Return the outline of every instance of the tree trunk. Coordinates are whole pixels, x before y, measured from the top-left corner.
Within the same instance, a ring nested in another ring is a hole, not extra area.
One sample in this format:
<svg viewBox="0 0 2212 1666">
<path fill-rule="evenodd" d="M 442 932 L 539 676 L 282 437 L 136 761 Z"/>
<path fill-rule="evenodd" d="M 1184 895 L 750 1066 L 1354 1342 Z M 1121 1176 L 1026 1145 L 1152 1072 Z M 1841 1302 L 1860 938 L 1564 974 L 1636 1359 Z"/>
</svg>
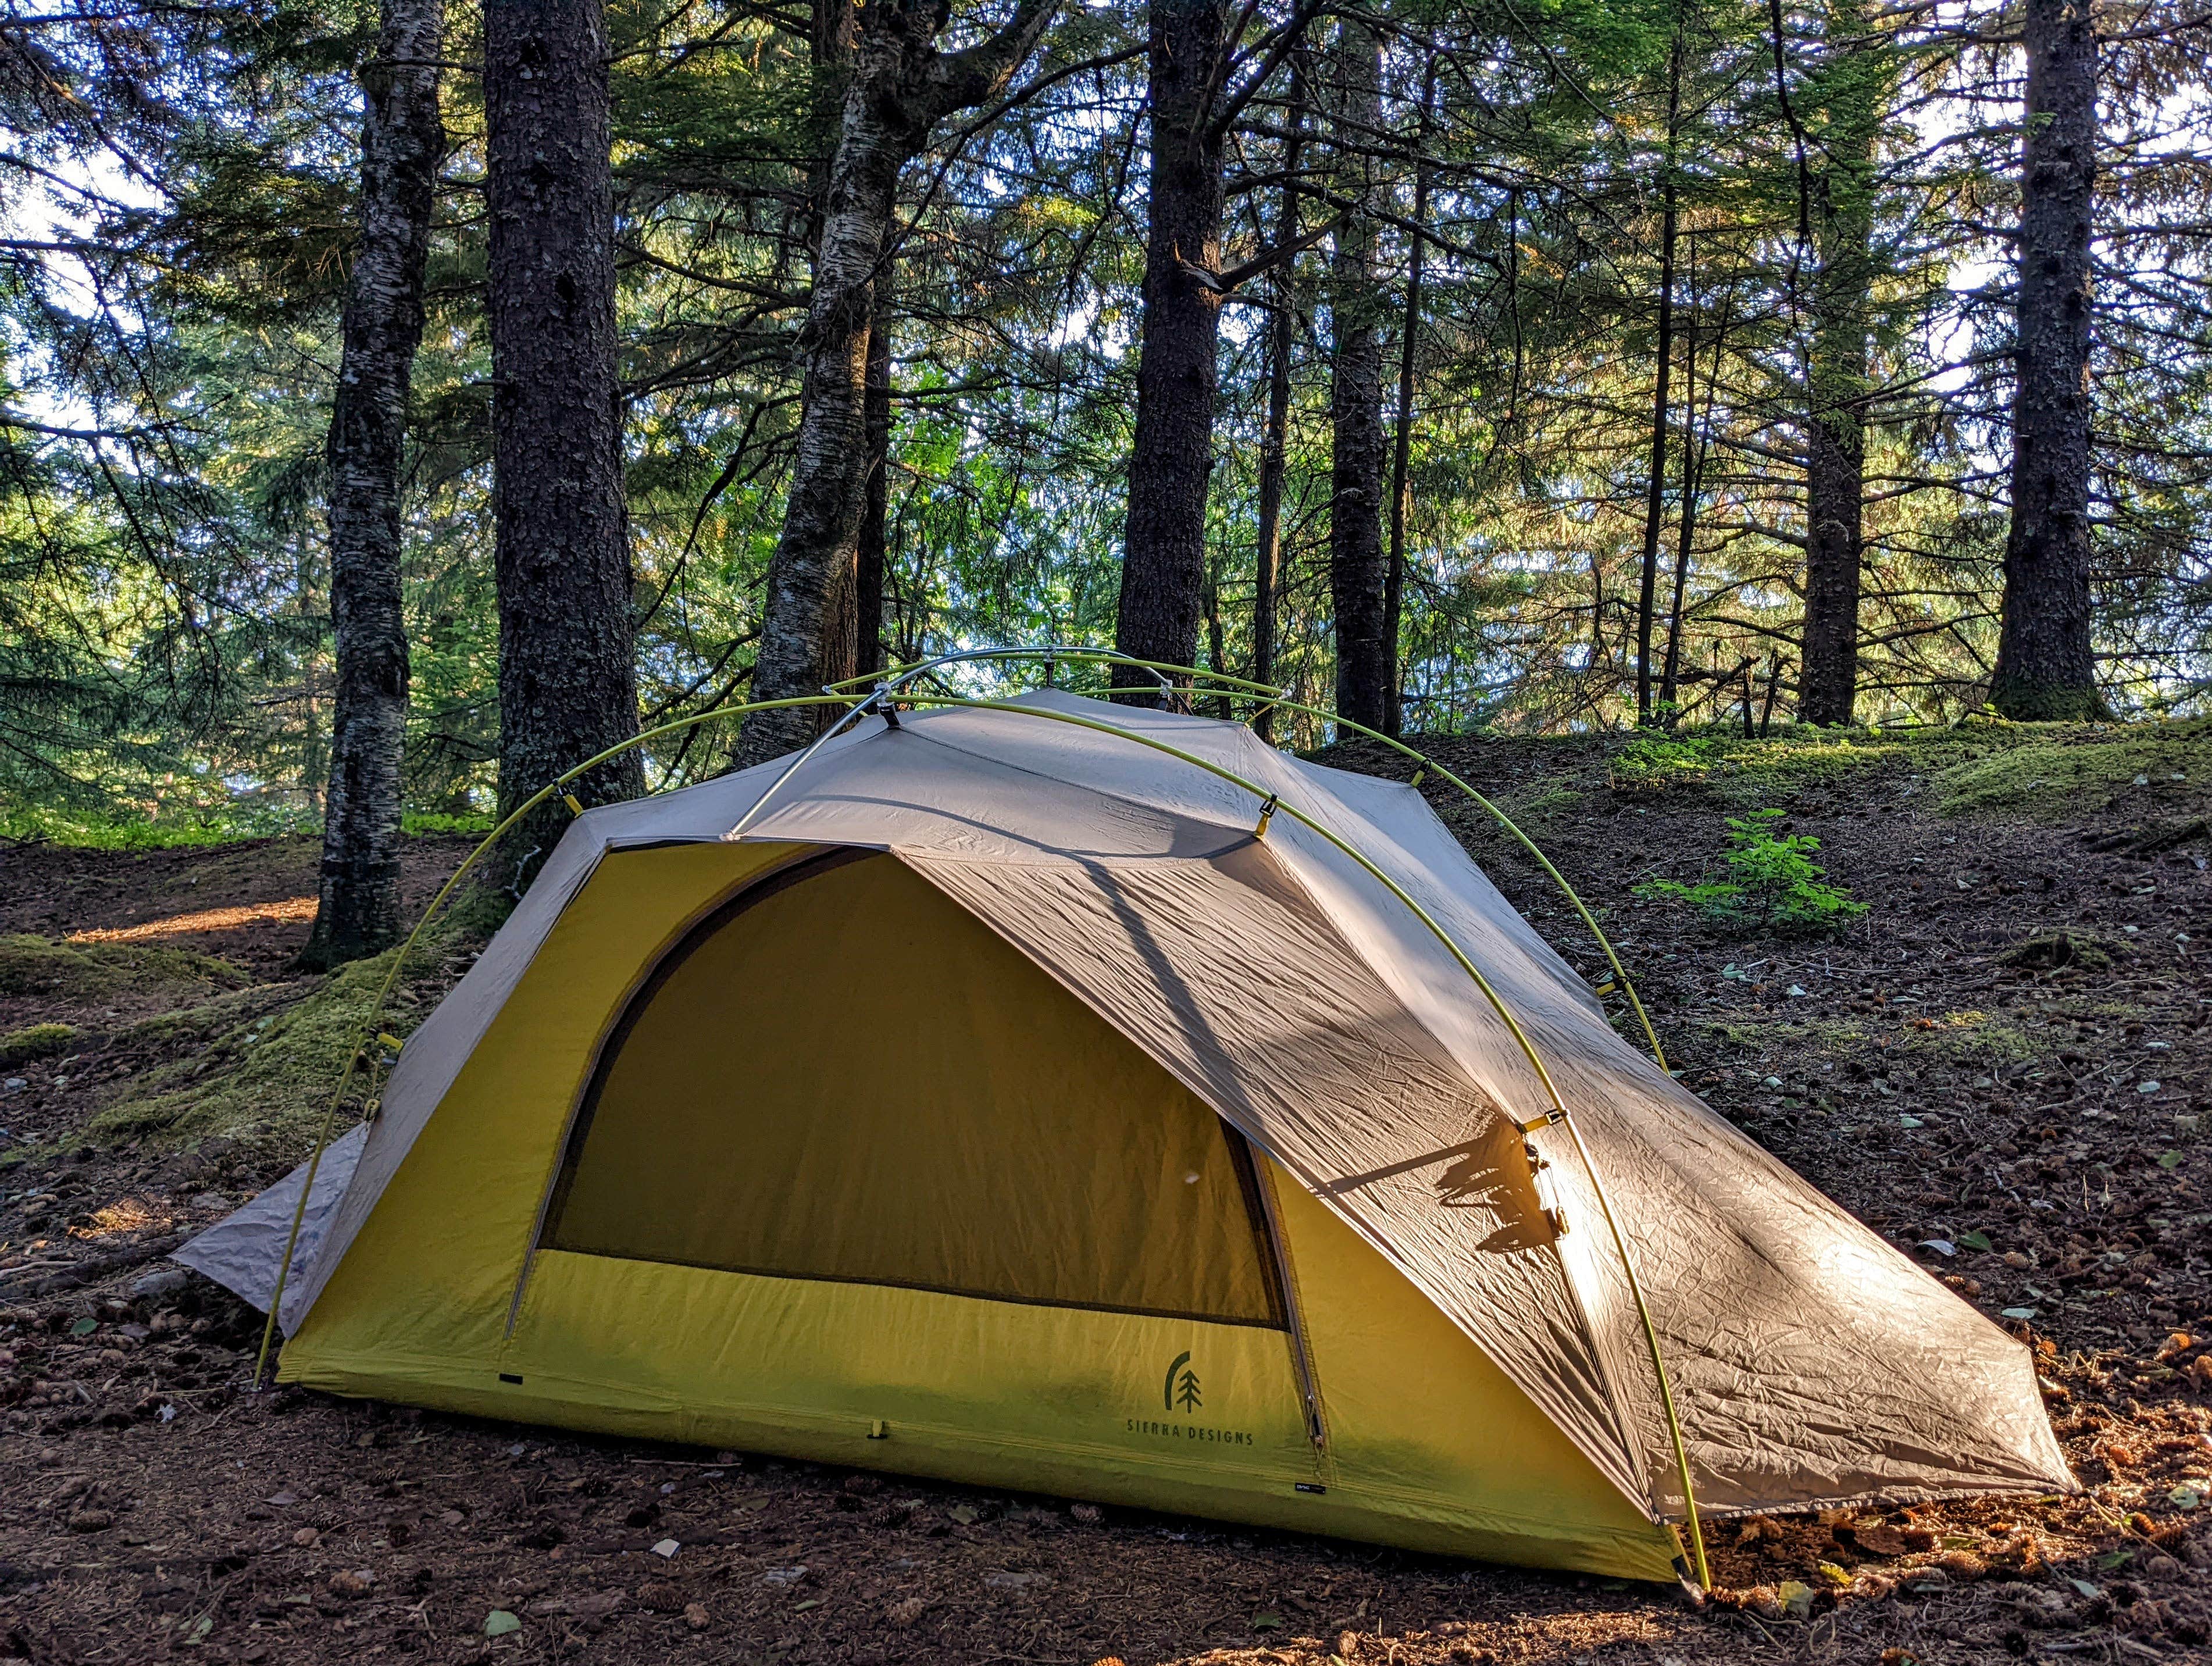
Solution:
<svg viewBox="0 0 2212 1666">
<path fill-rule="evenodd" d="M 1222 136 L 1214 119 L 1215 93 L 1223 74 L 1228 8 L 1222 0 L 1151 0 L 1148 14 L 1150 136 L 1149 216 L 1142 294 L 1142 324 L 1115 644 L 1137 658 L 1186 665 L 1194 663 L 1204 571 L 1205 514 L 1218 378 L 1215 351 L 1222 295 L 1217 285 L 1224 199 Z M 1116 667 L 1115 684 L 1139 690 L 1158 686 L 1143 672 Z"/>
<path fill-rule="evenodd" d="M 1377 729 L 1388 723 L 1394 679 L 1392 658 L 1385 635 L 1387 566 L 1382 526 L 1384 443 L 1374 207 L 1376 169 L 1366 153 L 1378 140 L 1381 125 L 1381 38 L 1364 23 L 1348 18 L 1340 24 L 1331 59 L 1340 153 L 1336 170 L 1338 196 L 1353 210 L 1335 231 L 1331 269 L 1332 365 L 1331 589 L 1336 640 L 1336 709 L 1345 718 Z"/>
<path fill-rule="evenodd" d="M 1646 512 L 1641 555 L 1637 651 L 1637 701 L 1639 724 L 1651 722 L 1651 653 L 1659 550 L 1662 525 L 1673 328 L 1674 283 L 1678 224 L 1677 188 L 1674 174 L 1674 143 L 1679 119 L 1683 42 L 1678 32 L 1670 61 L 1662 202 L 1656 367 Z"/>
<path fill-rule="evenodd" d="M 1864 404 L 1868 391 L 1875 150 L 1884 94 L 1879 44 L 1868 44 L 1864 0 L 1831 0 L 1826 164 L 1814 201 L 1819 256 L 1813 307 L 1814 332 L 1808 376 L 1808 536 L 1799 718 L 1814 725 L 1848 725 L 1854 721 L 1863 548 Z"/>
<path fill-rule="evenodd" d="M 1391 676 L 1384 730 L 1394 738 L 1403 733 L 1401 625 L 1406 567 L 1405 542 L 1408 512 L 1410 450 L 1417 348 L 1420 325 L 1425 242 L 1419 234 L 1425 227 L 1430 185 L 1430 169 L 1426 149 L 1434 103 L 1437 67 L 1432 56 L 1425 67 L 1419 128 L 1405 305 L 1401 331 L 1395 424 L 1389 494 L 1389 554 L 1384 599 L 1384 641 Z"/>
<path fill-rule="evenodd" d="M 623 489 L 621 405 L 617 376 L 607 34 L 600 0 L 486 0 L 484 76 L 496 502 L 495 561 L 500 622 L 501 809 L 507 813 L 568 768 L 637 733 L 631 576 Z M 569 790 L 586 804 L 633 797 L 643 791 L 642 761 L 634 751 L 580 778 Z M 557 798 L 539 808 L 510 836 L 520 882 L 532 865 L 532 849 L 550 849 L 568 818 Z"/>
<path fill-rule="evenodd" d="M 1682 629 L 1688 580 L 1693 556 L 1697 515 L 1705 446 L 1696 435 L 1697 335 L 1694 328 L 1685 331 L 1681 491 L 1676 557 L 1673 574 L 1664 666 L 1658 702 L 1671 726 L 1676 716 Z M 1715 350 L 1716 380 L 1721 348 L 1717 339 Z M 1694 277 L 1690 290 L 1695 295 Z"/>
<path fill-rule="evenodd" d="M 867 476 L 866 363 L 875 292 L 901 171 L 925 146 L 939 119 L 998 95 L 1026 57 L 1051 14 L 1050 0 L 1023 0 L 1006 29 L 975 47 L 945 54 L 934 44 L 946 15 L 929 0 L 884 0 L 863 9 L 848 65 L 841 128 L 824 195 L 819 251 L 808 319 L 799 338 L 805 362 L 801 416 L 784 524 L 768 574 L 768 593 L 753 680 L 754 698 L 769 700 L 813 695 L 848 661 L 843 623 L 832 638 L 833 600 L 856 575 Z M 821 731 L 827 708 L 799 708 L 757 713 L 744 723 L 738 762 L 754 763 L 801 747 Z"/>
<path fill-rule="evenodd" d="M 872 673 L 884 668 L 884 630 L 888 502 L 888 459 L 891 420 L 891 364 L 886 285 L 880 282 L 870 328 L 864 387 L 864 430 L 866 449 L 862 515 L 857 549 L 857 657 L 853 674 Z"/>
<path fill-rule="evenodd" d="M 2103 713 L 2091 643 L 2090 386 L 2092 204 L 2096 169 L 2098 50 L 2088 0 L 2027 0 L 2023 19 L 2027 73 L 2020 240 L 2011 522 L 2005 559 L 2002 629 L 1990 696 L 2002 715 L 2021 721 L 2079 719 Z"/>
<path fill-rule="evenodd" d="M 1277 615 L 1281 553 L 1281 503 L 1285 474 L 1291 361 L 1295 338 L 1297 292 L 1295 258 L 1280 262 L 1271 275 L 1273 295 L 1268 338 L 1268 396 L 1260 462 L 1253 632 L 1253 679 L 1272 686 L 1275 674 Z M 1285 179 L 1277 219 L 1276 243 L 1286 245 L 1297 235 L 1299 192 L 1296 183 L 1303 148 L 1305 86 L 1301 63 L 1294 58 L 1282 163 Z M 1262 707 L 1253 719 L 1253 729 L 1264 739 L 1272 740 L 1273 710 Z"/>
<path fill-rule="evenodd" d="M 410 672 L 402 606 L 400 483 L 412 365 L 424 325 L 424 276 L 438 167 L 445 148 L 436 66 L 444 30 L 444 0 L 383 0 L 374 59 L 362 69 L 361 236 L 349 278 L 339 376 L 326 446 L 331 482 L 329 502 L 336 701 L 316 917 L 300 964 L 318 970 L 376 952 L 400 938 L 401 765 Z"/>
</svg>

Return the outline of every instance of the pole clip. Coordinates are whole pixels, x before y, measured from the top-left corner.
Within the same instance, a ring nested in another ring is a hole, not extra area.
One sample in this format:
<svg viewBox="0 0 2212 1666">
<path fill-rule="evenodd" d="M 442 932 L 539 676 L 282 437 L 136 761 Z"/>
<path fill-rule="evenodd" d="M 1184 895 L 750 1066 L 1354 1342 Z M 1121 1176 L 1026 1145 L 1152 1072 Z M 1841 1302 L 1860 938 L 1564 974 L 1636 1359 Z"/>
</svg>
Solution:
<svg viewBox="0 0 2212 1666">
<path fill-rule="evenodd" d="M 1425 760 L 1416 770 L 1409 781 L 1409 786 L 1416 789 L 1419 788 L 1428 772 L 1428 764 Z"/>
<path fill-rule="evenodd" d="M 1270 793 L 1264 803 L 1253 836 L 1255 839 L 1263 838 L 1279 802 L 1279 794 Z"/>
<path fill-rule="evenodd" d="M 1565 1120 L 1565 1112 L 1555 1108 L 1547 1111 L 1534 1120 L 1524 1122 L 1516 1122 L 1516 1126 L 1522 1135 L 1532 1134 L 1547 1127 Z"/>
<path fill-rule="evenodd" d="M 575 794 L 572 793 L 563 793 L 562 800 L 574 816 L 580 817 L 585 813 L 585 807 Z"/>
</svg>

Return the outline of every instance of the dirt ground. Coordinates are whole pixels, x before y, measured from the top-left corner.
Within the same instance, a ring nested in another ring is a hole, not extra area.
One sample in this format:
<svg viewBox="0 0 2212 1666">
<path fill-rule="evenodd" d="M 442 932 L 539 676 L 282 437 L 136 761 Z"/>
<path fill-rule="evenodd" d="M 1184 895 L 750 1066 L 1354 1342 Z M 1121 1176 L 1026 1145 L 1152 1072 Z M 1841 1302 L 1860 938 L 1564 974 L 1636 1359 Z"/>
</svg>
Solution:
<svg viewBox="0 0 2212 1666">
<path fill-rule="evenodd" d="M 235 1206 L 301 1153 L 221 1135 L 88 1143 L 78 1129 L 209 1030 L 161 1028 L 165 1015 L 220 1007 L 252 1037 L 315 995 L 285 964 L 305 936 L 316 853 L 300 840 L 137 856 L 25 848 L 0 856 L 1 1048 L 0 1181 L 0 1662 L 657 1661 L 738 1663 L 1300 1663 L 1845 1661 L 1934 1666 L 2011 1660 L 2212 1661 L 2212 1147 L 2198 1133 L 2212 1104 L 2212 882 L 2203 830 L 2148 772 L 2027 814 L 1949 814 L 1910 760 L 1729 780 L 1620 778 L 1600 744 L 1463 742 L 1447 758 L 1520 812 L 1607 915 L 1684 1079 L 1721 1111 L 2039 1350 L 2049 1408 L 2085 1491 L 2078 1495 L 1713 1523 L 1717 1599 L 1695 1610 L 1678 1593 L 761 1458 L 587 1438 L 285 1391 L 246 1392 L 259 1316 L 148 1253 Z M 1678 903 L 1631 901 L 1637 882 L 1710 871 L 1728 815 L 1757 802 L 1781 808 L 1869 912 L 1834 939 L 1790 939 L 1721 929 Z M 1579 965 L 1597 963 L 1532 863 L 1431 781 L 1426 789 L 1499 884 Z M 465 847 L 423 841 L 410 870 L 418 901 Z M 1357 753 L 1336 759 L 1404 776 L 1398 763 Z M 72 1026 L 65 1039 L 20 1042 L 37 1025 Z M 461 962 L 427 969 L 419 1003 Z"/>
</svg>

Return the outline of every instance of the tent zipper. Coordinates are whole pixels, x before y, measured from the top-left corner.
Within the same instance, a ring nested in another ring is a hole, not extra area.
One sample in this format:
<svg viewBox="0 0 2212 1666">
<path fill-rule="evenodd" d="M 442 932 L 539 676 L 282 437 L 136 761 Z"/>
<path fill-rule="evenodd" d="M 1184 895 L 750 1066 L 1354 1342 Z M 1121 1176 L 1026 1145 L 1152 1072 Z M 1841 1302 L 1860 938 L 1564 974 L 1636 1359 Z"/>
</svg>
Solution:
<svg viewBox="0 0 2212 1666">
<path fill-rule="evenodd" d="M 1329 1456 L 1328 1429 L 1296 1277 L 1280 1219 L 1271 1157 L 1248 1143 L 1248 1155 L 1252 1158 L 1269 1248 L 1285 1305 L 1290 1349 L 1303 1400 L 1308 1435 L 1315 1450 L 1317 1474 L 1327 1467 Z"/>
</svg>

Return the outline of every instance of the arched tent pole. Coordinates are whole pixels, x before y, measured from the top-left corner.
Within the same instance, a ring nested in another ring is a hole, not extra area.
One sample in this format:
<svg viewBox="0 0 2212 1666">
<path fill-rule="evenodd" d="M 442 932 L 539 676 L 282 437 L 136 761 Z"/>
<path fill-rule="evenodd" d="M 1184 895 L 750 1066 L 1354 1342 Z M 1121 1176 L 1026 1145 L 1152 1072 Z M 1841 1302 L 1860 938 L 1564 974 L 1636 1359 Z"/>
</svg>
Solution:
<svg viewBox="0 0 2212 1666">
<path fill-rule="evenodd" d="M 1684 1438 L 1656 1328 L 1628 1244 L 1591 1155 L 1540 1055 L 1506 1003 L 1477 966 L 1420 903 L 1357 848 L 1307 813 L 1233 770 L 1162 741 L 1101 721 L 1042 708 L 956 696 L 902 695 L 915 705 L 995 711 L 1085 728 L 1150 748 L 1205 771 L 1252 794 L 1261 805 L 1260 832 L 1273 812 L 1286 815 L 1352 860 L 1394 896 L 1425 926 L 1472 979 L 1534 1070 L 1551 1103 L 1553 1114 L 1520 1126 L 1525 1134 L 1554 1121 L 1565 1125 L 1599 1204 L 1637 1309 L 1655 1373 L 1681 1487 L 1699 1586 L 1709 1591 L 1711 1583 Z"/>
<path fill-rule="evenodd" d="M 817 705 L 836 705 L 852 709 L 870 702 L 861 696 L 825 693 L 820 696 L 792 697 L 720 708 L 660 725 L 600 751 L 562 773 L 518 806 L 474 848 L 437 892 L 399 949 L 356 1032 L 340 1080 L 324 1111 L 281 1258 L 251 1382 L 257 1390 L 264 1377 L 307 1206 L 339 1111 L 374 1041 L 380 1037 L 377 1026 L 392 988 L 422 934 L 464 878 L 499 840 L 529 813 L 588 770 L 648 741 L 711 721 L 763 710 Z"/>
<path fill-rule="evenodd" d="M 1656 1031 L 1613 946 L 1576 891 L 1535 843 L 1501 808 L 1453 771 L 1395 737 L 1310 705 L 1278 697 L 1267 702 L 1278 708 L 1328 719 L 1364 737 L 1383 743 L 1457 787 L 1486 812 L 1529 853 L 1569 901 L 1597 941 L 1643 1030 L 1656 1060 L 1662 1072 L 1669 1069 Z"/>
<path fill-rule="evenodd" d="M 1079 662 L 1125 664 L 1166 674 L 1183 674 L 1206 680 L 1215 692 L 1251 700 L 1258 705 L 1317 717 L 1385 745 L 1453 785 L 1480 806 L 1527 850 L 1573 907 L 1598 944 L 1631 1007 L 1662 1072 L 1670 1070 L 1654 1025 L 1618 952 L 1579 894 L 1540 848 L 1504 811 L 1454 771 L 1397 738 L 1317 707 L 1288 699 L 1284 690 L 1205 669 L 1135 659 L 1117 651 L 1055 645 L 1052 647 L 967 651 L 828 685 L 832 690 L 850 689 L 877 677 L 879 692 L 890 689 L 891 699 L 903 697 L 896 691 L 907 682 L 943 664 L 991 659 L 1044 659 Z"/>
</svg>

